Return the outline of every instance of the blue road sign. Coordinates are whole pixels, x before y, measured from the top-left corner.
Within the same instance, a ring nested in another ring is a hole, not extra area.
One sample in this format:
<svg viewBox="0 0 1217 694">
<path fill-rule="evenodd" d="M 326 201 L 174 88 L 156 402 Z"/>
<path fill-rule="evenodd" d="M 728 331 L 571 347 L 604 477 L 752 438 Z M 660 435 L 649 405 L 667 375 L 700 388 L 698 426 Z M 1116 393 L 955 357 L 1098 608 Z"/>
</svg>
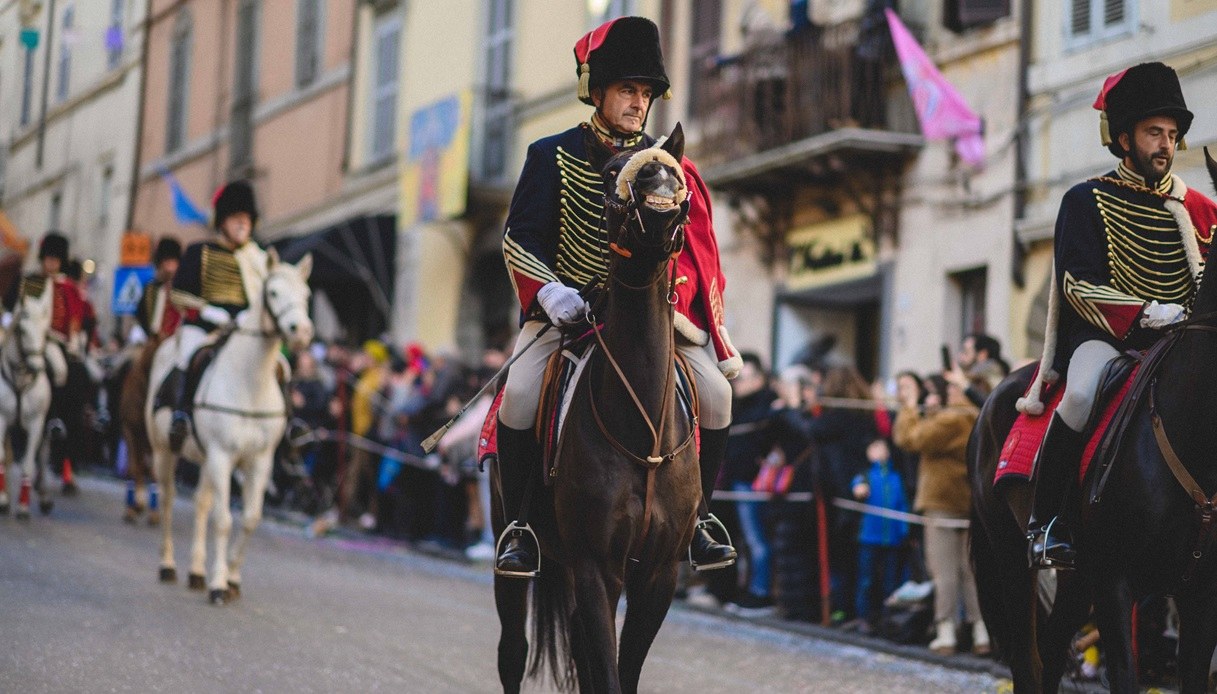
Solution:
<svg viewBox="0 0 1217 694">
<path fill-rule="evenodd" d="M 154 267 L 150 265 L 144 266 L 125 266 L 119 267 L 115 270 L 114 291 L 112 305 L 112 312 L 116 315 L 134 315 L 137 310 L 139 301 L 142 296 L 144 287 L 154 277 Z"/>
</svg>

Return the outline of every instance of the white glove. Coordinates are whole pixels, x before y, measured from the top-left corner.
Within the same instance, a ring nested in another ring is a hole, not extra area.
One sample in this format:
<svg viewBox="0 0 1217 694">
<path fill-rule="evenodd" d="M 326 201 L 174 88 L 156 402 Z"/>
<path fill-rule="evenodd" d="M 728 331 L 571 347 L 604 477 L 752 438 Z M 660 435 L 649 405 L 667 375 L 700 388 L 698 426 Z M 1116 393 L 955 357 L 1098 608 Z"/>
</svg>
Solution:
<svg viewBox="0 0 1217 694">
<path fill-rule="evenodd" d="M 1144 309 L 1140 324 L 1143 328 L 1160 329 L 1185 319 L 1185 311 L 1182 306 L 1174 303 L 1160 304 L 1156 301 L 1151 301 Z"/>
<path fill-rule="evenodd" d="M 560 282 L 554 281 L 543 286 L 537 293 L 537 299 L 552 323 L 557 326 L 573 323 L 584 317 L 589 309 L 587 304 L 576 289 L 566 286 Z"/>
<path fill-rule="evenodd" d="M 7 330 L 11 325 L 13 321 L 13 314 L 10 312 L 4 312 L 0 317 L 0 328 Z"/>
<path fill-rule="evenodd" d="M 221 327 L 229 324 L 232 320 L 231 315 L 225 310 L 219 307 L 209 304 L 202 306 L 199 314 L 202 319 L 207 322 Z"/>
</svg>

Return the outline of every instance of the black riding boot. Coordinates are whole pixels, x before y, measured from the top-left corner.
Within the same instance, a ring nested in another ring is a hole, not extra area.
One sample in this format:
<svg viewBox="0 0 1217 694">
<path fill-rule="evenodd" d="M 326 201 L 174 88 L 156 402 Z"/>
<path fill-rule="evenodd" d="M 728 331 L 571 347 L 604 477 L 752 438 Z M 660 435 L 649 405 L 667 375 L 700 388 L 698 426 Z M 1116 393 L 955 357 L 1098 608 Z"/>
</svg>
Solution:
<svg viewBox="0 0 1217 694">
<path fill-rule="evenodd" d="M 702 489 L 702 502 L 699 508 L 699 516 L 690 547 L 690 560 L 693 568 L 700 571 L 727 567 L 735 563 L 738 554 L 731 545 L 718 542 L 709 531 L 709 527 L 721 525 L 709 514 L 709 504 L 725 454 L 729 428 L 713 430 L 702 428 L 700 432 L 700 452 L 699 461 Z"/>
<path fill-rule="evenodd" d="M 1029 564 L 1034 569 L 1072 569 L 1075 565 L 1076 553 L 1068 522 L 1071 499 L 1080 458 L 1086 440 L 1084 434 L 1071 429 L 1056 413 L 1053 417 L 1040 449 L 1034 475 L 1034 491 L 1033 514 L 1028 523 L 1029 549 Z"/>
<path fill-rule="evenodd" d="M 189 432 L 190 414 L 190 405 L 187 384 L 187 375 L 185 371 L 175 366 L 166 378 L 166 384 L 167 392 L 171 395 L 173 410 L 169 431 L 169 442 L 172 452 L 179 453 Z"/>
<path fill-rule="evenodd" d="M 537 460 L 535 438 L 532 429 L 519 430 L 508 427 L 500 421 L 497 426 L 497 463 L 500 467 L 500 478 L 503 491 L 503 506 L 523 505 L 529 476 L 539 474 L 533 469 Z M 537 575 L 539 552 L 535 537 L 527 526 L 527 508 L 520 509 L 514 524 L 520 526 L 509 533 L 499 550 L 495 563 L 495 571 L 497 575 L 525 578 Z"/>
</svg>

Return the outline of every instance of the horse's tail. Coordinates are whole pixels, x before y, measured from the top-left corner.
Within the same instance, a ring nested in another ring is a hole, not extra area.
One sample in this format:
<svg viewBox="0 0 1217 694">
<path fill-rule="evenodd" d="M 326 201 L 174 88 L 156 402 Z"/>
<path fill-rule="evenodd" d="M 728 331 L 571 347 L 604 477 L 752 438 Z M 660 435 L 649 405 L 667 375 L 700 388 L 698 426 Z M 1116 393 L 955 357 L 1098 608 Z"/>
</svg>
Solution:
<svg viewBox="0 0 1217 694">
<path fill-rule="evenodd" d="M 971 519 L 970 548 L 978 600 L 982 618 L 988 630 L 995 651 L 1002 654 L 1008 646 L 1013 635 L 1010 629 L 1010 621 L 1007 617 L 1002 580 L 1002 568 L 998 554 L 982 522 L 979 511 L 974 504 Z"/>
<path fill-rule="evenodd" d="M 569 635 L 571 615 L 573 611 L 574 598 L 572 581 L 569 570 L 543 557 L 541 573 L 533 580 L 533 633 L 528 674 L 529 678 L 535 677 L 548 667 L 550 677 L 559 691 L 574 691 L 577 682 L 574 661 L 571 654 Z"/>
</svg>

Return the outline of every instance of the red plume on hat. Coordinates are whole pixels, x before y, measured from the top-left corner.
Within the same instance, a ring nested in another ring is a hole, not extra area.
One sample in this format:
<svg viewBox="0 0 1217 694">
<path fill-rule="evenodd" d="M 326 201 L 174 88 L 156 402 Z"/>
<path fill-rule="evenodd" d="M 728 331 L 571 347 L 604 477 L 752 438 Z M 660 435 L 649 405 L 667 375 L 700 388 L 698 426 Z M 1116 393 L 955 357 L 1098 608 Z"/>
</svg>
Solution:
<svg viewBox="0 0 1217 694">
<path fill-rule="evenodd" d="M 578 98 L 586 104 L 593 105 L 591 90 L 620 80 L 637 80 L 651 83 L 655 88 L 654 92 L 670 99 L 670 83 L 664 68 L 658 28 L 651 20 L 641 17 L 621 17 L 606 22 L 581 37 L 574 46 L 579 81 Z"/>
<path fill-rule="evenodd" d="M 1092 107 L 1100 111 L 1100 134 L 1102 143 L 1118 158 L 1126 155 L 1118 140 L 1119 134 L 1130 131 L 1139 121 L 1155 116 L 1167 116 L 1175 119 L 1178 129 L 1178 149 L 1186 149 L 1184 138 L 1193 120 L 1193 114 L 1186 106 L 1177 75 L 1173 69 L 1160 62 L 1139 64 L 1107 77 Z"/>
</svg>

